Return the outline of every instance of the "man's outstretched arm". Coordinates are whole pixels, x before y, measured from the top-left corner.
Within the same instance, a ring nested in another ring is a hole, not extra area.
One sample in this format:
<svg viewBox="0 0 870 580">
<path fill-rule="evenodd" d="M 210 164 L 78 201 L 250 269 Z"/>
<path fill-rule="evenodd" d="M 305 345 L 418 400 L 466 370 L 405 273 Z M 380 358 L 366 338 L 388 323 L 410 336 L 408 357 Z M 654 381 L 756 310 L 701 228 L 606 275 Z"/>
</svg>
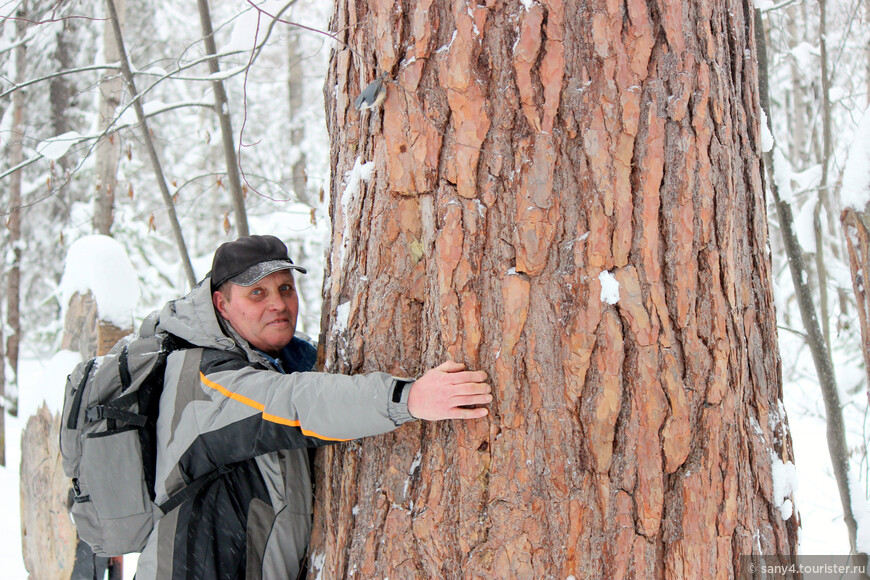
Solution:
<svg viewBox="0 0 870 580">
<path fill-rule="evenodd" d="M 448 361 L 428 371 L 410 386 L 407 403 L 409 413 L 416 418 L 431 421 L 449 419 L 471 419 L 485 417 L 488 413 L 487 409 L 479 406 L 492 402 L 491 387 L 486 383 L 487 375 L 484 371 L 465 371 L 465 364 Z"/>
</svg>

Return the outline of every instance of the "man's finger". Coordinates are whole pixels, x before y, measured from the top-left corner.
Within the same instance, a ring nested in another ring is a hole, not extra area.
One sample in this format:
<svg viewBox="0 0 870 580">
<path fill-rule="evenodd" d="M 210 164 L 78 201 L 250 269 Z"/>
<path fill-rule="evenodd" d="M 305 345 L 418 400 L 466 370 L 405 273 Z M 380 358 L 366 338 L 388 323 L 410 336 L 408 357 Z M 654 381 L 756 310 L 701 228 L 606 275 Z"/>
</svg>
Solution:
<svg viewBox="0 0 870 580">
<path fill-rule="evenodd" d="M 462 408 L 458 408 L 454 409 L 450 417 L 452 419 L 475 419 L 484 417 L 488 415 L 488 409 L 481 407 L 479 408 L 474 408 L 470 409 Z"/>
<path fill-rule="evenodd" d="M 458 363 L 452 360 L 448 360 L 443 363 L 434 369 L 446 373 L 456 373 L 465 369 L 465 365 L 462 363 Z"/>
<path fill-rule="evenodd" d="M 451 397 L 459 397 L 467 395 L 480 395 L 490 393 L 492 390 L 490 385 L 486 383 L 462 383 L 464 384 L 454 385 L 452 392 L 450 394 Z"/>
<path fill-rule="evenodd" d="M 494 397 L 490 394 L 480 394 L 478 395 L 470 395 L 455 397 L 451 398 L 451 404 L 455 404 L 457 406 L 468 406 L 485 405 L 491 403 Z"/>
<path fill-rule="evenodd" d="M 488 377 L 487 373 L 483 371 L 465 371 L 461 372 L 454 372 L 449 374 L 447 378 L 451 384 L 457 385 L 463 383 L 481 383 L 486 381 Z"/>
</svg>

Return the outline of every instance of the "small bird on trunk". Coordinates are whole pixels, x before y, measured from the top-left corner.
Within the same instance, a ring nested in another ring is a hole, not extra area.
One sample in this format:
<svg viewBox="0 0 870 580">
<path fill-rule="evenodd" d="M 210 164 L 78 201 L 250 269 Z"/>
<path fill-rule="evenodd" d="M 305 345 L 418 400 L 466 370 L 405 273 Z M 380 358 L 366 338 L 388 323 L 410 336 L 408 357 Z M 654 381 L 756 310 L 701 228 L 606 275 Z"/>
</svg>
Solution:
<svg viewBox="0 0 870 580">
<path fill-rule="evenodd" d="M 385 80 L 388 73 L 385 72 L 367 85 L 359 95 L 354 102 L 354 106 L 359 110 L 372 109 L 379 107 L 385 99 L 387 90 Z"/>
</svg>

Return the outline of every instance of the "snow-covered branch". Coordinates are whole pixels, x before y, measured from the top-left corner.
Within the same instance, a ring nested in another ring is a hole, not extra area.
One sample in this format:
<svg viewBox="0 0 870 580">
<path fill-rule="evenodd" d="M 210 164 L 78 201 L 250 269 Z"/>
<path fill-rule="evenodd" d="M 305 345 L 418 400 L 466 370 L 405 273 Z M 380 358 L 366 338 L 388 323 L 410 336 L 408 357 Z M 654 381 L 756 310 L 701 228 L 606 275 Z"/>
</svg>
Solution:
<svg viewBox="0 0 870 580">
<path fill-rule="evenodd" d="M 60 135 L 46 140 L 37 145 L 36 154 L 23 161 L 19 164 L 0 173 L 0 180 L 19 170 L 43 159 L 56 160 L 63 156 L 69 149 L 82 143 L 95 142 L 109 134 L 138 125 L 138 120 L 122 113 L 117 118 L 117 122 L 105 131 L 95 133 L 87 135 L 71 134 Z M 213 109 L 211 104 L 199 102 L 189 101 L 169 104 L 154 103 L 152 107 L 146 107 L 145 118 L 150 118 L 177 109 L 193 107 Z M 5 212 L 0 212 L 0 216 L 7 215 L 12 208 Z M 25 204 L 21 207 L 28 207 L 34 204 Z"/>
</svg>

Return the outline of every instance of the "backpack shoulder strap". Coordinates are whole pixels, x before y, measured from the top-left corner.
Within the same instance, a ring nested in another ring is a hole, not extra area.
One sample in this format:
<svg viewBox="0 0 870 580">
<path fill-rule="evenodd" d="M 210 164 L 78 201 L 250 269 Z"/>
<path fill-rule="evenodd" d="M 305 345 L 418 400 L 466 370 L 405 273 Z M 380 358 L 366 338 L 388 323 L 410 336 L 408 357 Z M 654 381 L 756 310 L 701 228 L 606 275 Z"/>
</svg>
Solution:
<svg viewBox="0 0 870 580">
<path fill-rule="evenodd" d="M 84 388 L 96 363 L 96 359 L 92 358 L 87 363 L 84 369 L 81 379 L 74 392 L 73 399 L 70 410 L 66 428 L 71 430 L 76 429 L 78 421 L 84 393 Z"/>
</svg>

